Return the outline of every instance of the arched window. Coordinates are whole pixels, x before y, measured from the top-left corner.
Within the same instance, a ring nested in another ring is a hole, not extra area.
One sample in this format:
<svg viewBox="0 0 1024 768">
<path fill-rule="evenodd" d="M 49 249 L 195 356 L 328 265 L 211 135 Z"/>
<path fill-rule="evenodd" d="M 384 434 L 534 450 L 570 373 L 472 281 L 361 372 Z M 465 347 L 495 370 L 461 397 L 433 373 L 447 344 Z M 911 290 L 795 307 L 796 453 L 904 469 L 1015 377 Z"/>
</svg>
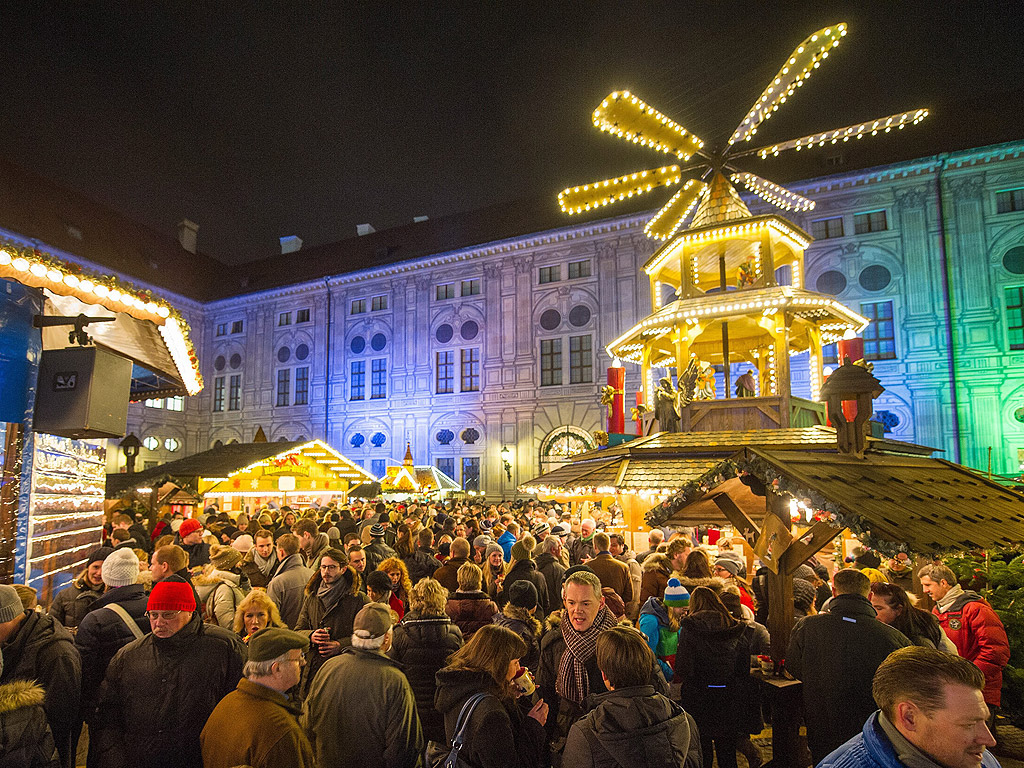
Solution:
<svg viewBox="0 0 1024 768">
<path fill-rule="evenodd" d="M 574 456 L 596 448 L 596 443 L 592 435 L 584 429 L 574 426 L 566 425 L 557 428 L 547 435 L 542 442 L 540 454 L 540 465 L 541 473 L 553 470 L 565 464 Z"/>
</svg>

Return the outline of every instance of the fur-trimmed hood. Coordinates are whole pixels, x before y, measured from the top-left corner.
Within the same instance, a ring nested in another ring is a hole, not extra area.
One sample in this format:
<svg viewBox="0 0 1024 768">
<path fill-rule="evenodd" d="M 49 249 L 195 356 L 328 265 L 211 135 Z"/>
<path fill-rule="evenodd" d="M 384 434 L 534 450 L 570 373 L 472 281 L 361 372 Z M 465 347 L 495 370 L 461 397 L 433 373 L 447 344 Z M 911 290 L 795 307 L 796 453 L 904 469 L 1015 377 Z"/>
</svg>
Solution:
<svg viewBox="0 0 1024 768">
<path fill-rule="evenodd" d="M 672 573 L 671 563 L 666 554 L 657 552 L 650 555 L 643 561 L 642 566 L 644 573 L 649 572 L 660 571 L 667 575 Z"/>
<path fill-rule="evenodd" d="M 192 580 L 196 587 L 217 585 L 221 583 L 226 583 L 235 587 L 239 587 L 241 578 L 240 574 L 229 571 L 224 571 L 215 569 L 211 569 L 209 572 L 200 574 Z"/>
<path fill-rule="evenodd" d="M 0 714 L 6 714 L 22 708 L 43 705 L 45 692 L 43 688 L 33 680 L 16 680 L 0 686 Z"/>
<path fill-rule="evenodd" d="M 719 577 L 703 578 L 689 578 L 673 574 L 692 595 L 693 590 L 699 587 L 708 587 L 717 594 L 720 594 L 725 585 L 725 581 Z"/>
<path fill-rule="evenodd" d="M 507 603 L 502 610 L 502 615 L 509 619 L 521 622 L 529 628 L 534 636 L 538 638 L 540 637 L 545 628 L 537 618 L 524 608 Z"/>
</svg>

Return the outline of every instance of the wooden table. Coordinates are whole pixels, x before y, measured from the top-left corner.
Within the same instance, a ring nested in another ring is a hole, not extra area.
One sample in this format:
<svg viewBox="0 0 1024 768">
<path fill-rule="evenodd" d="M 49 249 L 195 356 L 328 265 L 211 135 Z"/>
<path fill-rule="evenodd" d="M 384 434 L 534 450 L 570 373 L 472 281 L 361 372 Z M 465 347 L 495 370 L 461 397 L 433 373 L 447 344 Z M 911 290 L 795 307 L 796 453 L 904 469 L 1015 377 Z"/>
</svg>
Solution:
<svg viewBox="0 0 1024 768">
<path fill-rule="evenodd" d="M 764 768 L 804 768 L 800 759 L 799 738 L 799 730 L 802 718 L 802 683 L 798 680 L 766 675 L 758 670 L 750 674 L 758 682 L 765 700 L 769 704 L 772 721 L 772 760 L 765 764 Z"/>
</svg>

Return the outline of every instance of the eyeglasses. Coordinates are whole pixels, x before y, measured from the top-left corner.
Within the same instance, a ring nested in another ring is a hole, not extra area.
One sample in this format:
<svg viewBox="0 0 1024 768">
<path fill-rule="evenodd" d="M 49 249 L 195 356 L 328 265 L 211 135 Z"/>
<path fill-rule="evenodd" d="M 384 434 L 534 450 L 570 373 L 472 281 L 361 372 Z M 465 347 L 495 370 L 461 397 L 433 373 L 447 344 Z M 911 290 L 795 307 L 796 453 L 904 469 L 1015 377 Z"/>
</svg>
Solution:
<svg viewBox="0 0 1024 768">
<path fill-rule="evenodd" d="M 147 611 L 146 614 L 150 621 L 160 621 L 162 622 L 171 621 L 178 617 L 179 614 L 184 613 L 181 611 Z"/>
</svg>

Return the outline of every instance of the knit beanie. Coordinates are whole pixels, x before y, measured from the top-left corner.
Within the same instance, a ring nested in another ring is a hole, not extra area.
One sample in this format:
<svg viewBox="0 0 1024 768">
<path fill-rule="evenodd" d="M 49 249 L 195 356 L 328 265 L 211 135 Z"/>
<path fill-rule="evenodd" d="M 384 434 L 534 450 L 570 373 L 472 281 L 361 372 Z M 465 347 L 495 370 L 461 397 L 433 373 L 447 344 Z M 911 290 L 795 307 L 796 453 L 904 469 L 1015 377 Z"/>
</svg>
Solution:
<svg viewBox="0 0 1024 768">
<path fill-rule="evenodd" d="M 688 607 L 690 598 L 689 593 L 677 578 L 669 578 L 665 591 L 663 601 L 666 607 Z"/>
<path fill-rule="evenodd" d="M 103 560 L 101 572 L 103 583 L 110 587 L 120 587 L 135 584 L 138 578 L 140 570 L 140 563 L 138 557 L 130 547 L 123 547 L 114 551 Z"/>
<path fill-rule="evenodd" d="M 535 536 L 539 536 L 550 531 L 551 527 L 548 522 L 544 521 L 540 521 L 532 526 L 531 531 Z"/>
<path fill-rule="evenodd" d="M 536 586 L 529 580 L 521 579 L 512 583 L 508 589 L 508 600 L 509 604 L 529 610 L 529 609 L 534 608 L 538 605 L 539 598 Z"/>
<path fill-rule="evenodd" d="M 491 537 L 485 534 L 481 534 L 473 540 L 473 547 L 483 547 L 485 548 L 492 543 Z"/>
<path fill-rule="evenodd" d="M 814 570 L 808 565 L 802 564 L 793 572 L 794 579 L 801 579 L 813 584 L 813 580 L 815 576 Z"/>
<path fill-rule="evenodd" d="M 85 568 L 88 568 L 93 562 L 103 562 L 114 550 L 113 548 L 104 546 L 96 549 L 90 554 Z"/>
<path fill-rule="evenodd" d="M 532 552 L 527 547 L 524 541 L 517 541 L 511 548 L 511 559 L 516 561 L 527 560 L 531 558 Z"/>
<path fill-rule="evenodd" d="M 370 533 L 371 537 L 382 537 L 385 535 L 386 529 L 384 525 L 378 522 L 374 524 L 370 527 Z"/>
<path fill-rule="evenodd" d="M 492 553 L 496 552 L 501 553 L 504 558 L 504 551 L 501 546 L 496 543 L 492 543 L 487 544 L 484 555 L 485 560 L 489 558 Z"/>
<path fill-rule="evenodd" d="M 240 534 L 232 543 L 232 548 L 242 553 L 247 553 L 254 545 L 254 541 L 252 536 L 248 534 Z"/>
<path fill-rule="evenodd" d="M 806 611 L 815 604 L 816 594 L 816 590 L 812 583 L 802 578 L 793 578 L 793 601 L 795 607 L 801 608 Z"/>
<path fill-rule="evenodd" d="M 730 558 L 717 557 L 713 565 L 728 571 L 732 577 L 738 576 L 740 568 L 740 563 Z"/>
<path fill-rule="evenodd" d="M 223 571 L 229 571 L 235 567 L 241 562 L 242 556 L 238 550 L 232 547 L 224 546 L 211 554 L 210 561 L 215 569 Z"/>
<path fill-rule="evenodd" d="M 195 599 L 191 585 L 183 581 L 164 580 L 156 583 L 151 592 L 147 604 L 147 611 L 195 611 L 196 607 Z"/>
<path fill-rule="evenodd" d="M 178 529 L 179 536 L 183 539 L 185 538 L 194 532 L 202 529 L 202 524 L 196 518 L 190 518 L 183 521 Z"/>
<path fill-rule="evenodd" d="M 12 621 L 25 610 L 18 594 L 14 587 L 9 585 L 0 585 L 0 623 L 4 623 Z"/>
</svg>

